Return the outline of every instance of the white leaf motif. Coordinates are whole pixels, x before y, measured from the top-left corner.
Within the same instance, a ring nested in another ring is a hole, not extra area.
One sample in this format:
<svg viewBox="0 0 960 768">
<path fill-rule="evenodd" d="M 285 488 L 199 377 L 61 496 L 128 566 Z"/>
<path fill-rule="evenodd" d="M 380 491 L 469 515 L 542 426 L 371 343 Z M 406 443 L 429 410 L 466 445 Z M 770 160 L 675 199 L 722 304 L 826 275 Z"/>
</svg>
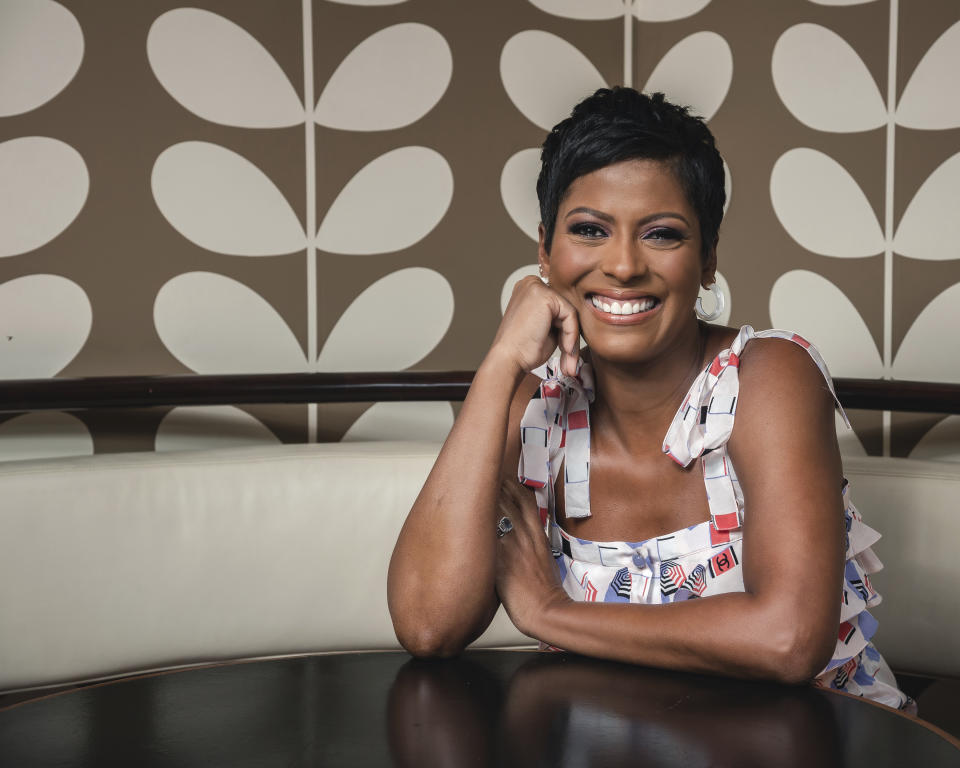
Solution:
<svg viewBox="0 0 960 768">
<path fill-rule="evenodd" d="M 512 272 L 503 283 L 500 299 L 501 314 L 504 313 L 512 295 L 515 284 L 525 277 L 530 276 L 539 276 L 539 268 L 538 264 L 529 264 L 521 267 Z"/>
<path fill-rule="evenodd" d="M 83 159 L 70 145 L 56 139 L 38 136 L 27 136 L 13 139 L 0 143 L 0 257 L 16 255 L 33 250 L 50 242 L 71 224 L 85 204 L 89 189 L 89 175 Z"/>
<path fill-rule="evenodd" d="M 241 409 L 231 406 L 197 406 L 173 408 L 161 421 L 155 437 L 155 448 L 156 452 L 228 448 L 255 445 L 277 445 L 281 442 L 262 422 Z"/>
<path fill-rule="evenodd" d="M 154 324 L 163 343 L 180 362 L 195 372 L 205 374 L 301 372 L 307 370 L 304 353 L 287 325 L 276 311 L 262 296 L 236 280 L 210 272 L 190 272 L 173 277 L 160 290 L 154 303 Z"/>
<path fill-rule="evenodd" d="M 383 402 L 374 405 L 358 418 L 342 438 L 343 442 L 379 441 L 390 440 L 407 441 L 414 440 L 441 443 L 445 440 L 453 424 L 453 412 L 448 402 Z"/>
<path fill-rule="evenodd" d="M 532 148 L 519 151 L 508 159 L 501 174 L 500 185 L 501 197 L 508 213 L 520 229 L 534 241 L 538 241 L 538 226 L 540 222 L 540 212 L 536 189 L 536 184 L 540 169 L 540 149 Z"/>
<path fill-rule="evenodd" d="M 770 315 L 774 327 L 793 330 L 818 347 L 833 376 L 848 377 L 877 378 L 882 374 L 882 361 L 876 345 L 859 313 L 842 291 L 821 275 L 805 270 L 795 270 L 782 275 L 775 283 L 770 294 Z"/>
<path fill-rule="evenodd" d="M 949 287 L 934 298 L 917 317 L 904 337 L 894 359 L 892 368 L 894 377 L 905 380 L 960 383 L 960 336 L 955 332 L 958 301 L 960 303 L 960 282 Z"/>
<path fill-rule="evenodd" d="M 330 2 L 347 5 L 360 6 L 384 6 L 400 4 L 408 0 L 327 0 Z"/>
<path fill-rule="evenodd" d="M 960 187 L 960 152 L 945 160 L 923 183 L 906 209 L 895 236 L 894 247 L 896 252 L 911 258 L 930 260 L 948 260 L 960 258 L 960 218 L 957 214 L 957 191 Z"/>
<path fill-rule="evenodd" d="M 74 15 L 61 4 L 47 0 L 0 0 L 0 112 L 0 117 L 12 116 L 31 111 L 51 100 L 69 84 L 80 67 L 84 51 L 84 40 L 81 28 Z"/>
<path fill-rule="evenodd" d="M 352 302 L 333 328 L 319 356 L 317 369 L 321 371 L 388 371 L 405 369 L 425 357 L 445 335 L 453 316 L 454 299 L 450 284 L 438 273 L 427 268 L 413 267 L 391 273 L 370 285 Z"/>
<path fill-rule="evenodd" d="M 817 24 L 801 23 L 787 29 L 776 42 L 772 58 L 772 75 L 777 92 L 788 110 L 802 123 L 817 130 L 842 133 L 864 131 L 876 128 L 886 123 L 887 117 L 884 101 L 877 86 L 862 59 L 844 39 L 831 30 Z"/>
<path fill-rule="evenodd" d="M 598 89 L 606 86 L 604 79 L 586 56 L 575 47 L 556 35 L 541 30 L 526 30 L 513 35 L 505 44 L 500 56 L 500 74 L 508 96 L 525 117 L 544 130 L 549 130 L 558 122 L 568 116 L 573 105 Z"/>
<path fill-rule="evenodd" d="M 162 14 L 153 23 L 147 36 L 147 56 L 155 76 L 175 100 L 195 115 L 215 123 L 246 128 L 279 128 L 303 123 L 306 118 L 304 106 L 289 80 L 276 61 L 261 43 L 240 26 L 218 14 L 198 8 L 177 8 Z"/>
<path fill-rule="evenodd" d="M 732 198 L 732 172 L 725 159 L 723 161 L 723 166 L 725 174 L 724 177 L 725 198 L 723 210 L 725 216 L 730 206 Z"/>
<path fill-rule="evenodd" d="M 692 107 L 692 111 L 707 120 L 712 118 L 723 102 L 729 89 L 733 72 L 733 60 L 731 50 L 726 40 L 714 32 L 705 31 L 692 34 L 677 43 L 665 54 L 649 77 L 644 90 L 648 92 L 663 92 L 671 102 Z"/>
<path fill-rule="evenodd" d="M 173 227 L 191 242 L 215 252 L 243 256 L 261 256 L 291 253 L 306 248 L 306 238 L 301 224 L 284 196 L 263 172 L 244 157 L 219 145 L 198 141 L 188 141 L 173 145 L 162 152 L 155 162 L 151 179 L 152 190 L 157 206 Z"/>
<path fill-rule="evenodd" d="M 587 2 L 580 0 L 528 0 L 538 9 L 554 16 L 580 20 L 600 20 L 618 18 L 624 16 L 625 0 L 591 0 Z"/>
<path fill-rule="evenodd" d="M 925 53 L 904 89 L 896 113 L 898 123 L 904 126 L 917 129 L 940 130 L 960 127 L 960 94 L 957 89 L 956 80 L 960 67 L 960 20 L 946 30 Z"/>
<path fill-rule="evenodd" d="M 960 416 L 951 415 L 941 421 L 925 434 L 909 454 L 909 458 L 917 460 L 952 462 L 960 462 Z"/>
<path fill-rule="evenodd" d="M 452 55 L 446 39 L 432 27 L 417 23 L 404 23 L 382 29 L 361 42 L 339 65 L 324 88 L 316 108 L 315 118 L 317 122 L 331 128 L 356 131 L 373 131 L 394 129 L 413 123 L 432 109 L 447 90 L 452 74 Z"/>
<path fill-rule="evenodd" d="M 661 22 L 672 21 L 693 16 L 709 4 L 710 0 L 635 0 L 633 13 L 640 21 L 651 22 Z"/>
<path fill-rule="evenodd" d="M 92 326 L 92 308 L 87 295 L 77 284 L 61 276 L 46 274 L 34 274 L 13 279 L 0 285 L 0 379 L 27 379 L 53 377 L 68 365 L 84 346 Z"/>
<path fill-rule="evenodd" d="M 799 244 L 810 251 L 827 256 L 853 258 L 874 255 L 884 250 L 884 237 L 876 217 L 862 190 L 846 169 L 826 154 L 810 148 L 796 148 L 786 152 L 777 160 L 771 173 L 770 192 L 773 207 L 782 225 Z"/>
<path fill-rule="evenodd" d="M 15 417 L 0 424 L 0 461 L 28 460 L 91 455 L 93 451 L 93 442 L 87 427 L 77 418 L 69 414 L 58 412 L 34 412 Z"/>
<path fill-rule="evenodd" d="M 373 160 L 360 170 L 343 188 L 327 212 L 317 234 L 317 247 L 328 252 L 353 255 L 386 253 L 407 248 L 428 235 L 443 218 L 451 202 L 453 191 L 453 174 L 443 156 L 428 147 L 408 146 L 390 151 Z"/>
</svg>

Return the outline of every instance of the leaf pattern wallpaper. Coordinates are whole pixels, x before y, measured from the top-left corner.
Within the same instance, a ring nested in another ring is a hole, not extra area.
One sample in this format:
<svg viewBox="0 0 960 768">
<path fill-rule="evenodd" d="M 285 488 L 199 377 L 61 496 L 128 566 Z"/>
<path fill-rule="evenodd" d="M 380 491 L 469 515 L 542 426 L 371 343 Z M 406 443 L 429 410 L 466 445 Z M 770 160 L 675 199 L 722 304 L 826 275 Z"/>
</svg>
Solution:
<svg viewBox="0 0 960 768">
<path fill-rule="evenodd" d="M 118 375 L 471 369 L 482 359 L 516 279 L 536 272 L 536 177 L 542 136 L 578 99 L 600 86 L 624 83 L 688 104 L 711 123 L 728 169 L 728 211 L 721 233 L 719 280 L 729 298 L 721 323 L 798 329 L 820 346 L 835 375 L 960 382 L 960 337 L 953 333 L 960 303 L 960 9 L 953 0 L 495 0 L 475 4 L 432 0 L 203 0 L 190 7 L 165 0 L 0 0 L 0 379 Z M 124 451 L 340 440 L 442 439 L 453 422 L 456 403 L 229 406 L 0 415 L 0 460 Z M 843 451 L 960 461 L 960 417 L 855 412 Z"/>
</svg>

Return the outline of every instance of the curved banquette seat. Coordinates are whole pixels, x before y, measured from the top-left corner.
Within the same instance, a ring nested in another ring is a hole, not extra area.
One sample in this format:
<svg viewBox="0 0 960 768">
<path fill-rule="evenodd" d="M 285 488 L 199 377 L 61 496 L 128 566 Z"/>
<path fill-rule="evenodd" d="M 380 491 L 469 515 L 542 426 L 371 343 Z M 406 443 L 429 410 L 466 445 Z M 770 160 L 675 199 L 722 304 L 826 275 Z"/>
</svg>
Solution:
<svg viewBox="0 0 960 768">
<path fill-rule="evenodd" d="M 293 445 L 170 453 L 121 454 L 0 463 L 0 692 L 91 680 L 125 673 L 221 660 L 301 653 L 397 648 L 384 596 L 387 565 L 399 529 L 440 448 L 432 443 L 385 442 Z M 867 522 L 885 535 L 874 548 L 887 567 L 874 579 L 885 600 L 876 612 L 881 625 L 875 642 L 896 670 L 960 676 L 960 619 L 952 609 L 952 588 L 960 583 L 960 560 L 954 553 L 960 526 L 955 500 L 960 496 L 960 465 L 887 458 L 858 458 L 844 463 L 855 501 Z M 478 643 L 487 646 L 529 645 L 531 641 L 513 628 L 502 611 Z"/>
</svg>

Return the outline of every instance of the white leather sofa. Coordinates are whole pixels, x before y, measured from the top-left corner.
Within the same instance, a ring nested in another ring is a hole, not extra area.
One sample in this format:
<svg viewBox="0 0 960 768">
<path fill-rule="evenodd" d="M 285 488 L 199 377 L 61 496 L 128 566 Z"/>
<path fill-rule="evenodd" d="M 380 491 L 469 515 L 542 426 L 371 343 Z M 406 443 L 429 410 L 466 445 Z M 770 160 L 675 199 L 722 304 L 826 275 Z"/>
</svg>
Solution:
<svg viewBox="0 0 960 768">
<path fill-rule="evenodd" d="M 394 442 L 280 446 L 195 452 L 113 455 L 0 463 L 0 692 L 95 679 L 123 673 L 220 660 L 312 652 L 397 648 L 384 597 L 387 565 L 397 532 L 436 456 L 436 444 Z M 953 610 L 953 588 L 960 585 L 960 515 L 953 509 L 960 490 L 960 465 L 872 458 L 847 461 L 855 501 L 869 523 L 886 534 L 875 550 L 888 567 L 874 579 L 886 601 L 876 612 L 881 626 L 876 642 L 895 669 L 924 673 L 960 675 L 960 622 Z M 513 628 L 502 611 L 478 644 L 489 646 L 527 645 L 531 642 Z"/>
</svg>

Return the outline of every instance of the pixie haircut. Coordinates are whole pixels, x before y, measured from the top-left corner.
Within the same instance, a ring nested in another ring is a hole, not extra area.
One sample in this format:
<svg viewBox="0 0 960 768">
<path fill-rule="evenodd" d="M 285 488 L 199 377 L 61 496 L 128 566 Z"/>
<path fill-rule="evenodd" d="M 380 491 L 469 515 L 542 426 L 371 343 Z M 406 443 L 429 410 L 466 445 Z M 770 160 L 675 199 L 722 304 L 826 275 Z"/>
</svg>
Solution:
<svg viewBox="0 0 960 768">
<path fill-rule="evenodd" d="M 551 248 L 559 206 L 569 187 L 577 178 L 610 165 L 633 159 L 663 160 L 671 165 L 688 200 L 698 217 L 704 260 L 716 243 L 725 200 L 723 163 L 712 135 L 701 118 L 689 114 L 688 108 L 675 105 L 667 101 L 661 92 L 648 96 L 626 86 L 600 89 L 576 105 L 570 116 L 556 125 L 547 136 L 542 148 L 540 173 L 537 188 L 546 251 Z"/>
</svg>

